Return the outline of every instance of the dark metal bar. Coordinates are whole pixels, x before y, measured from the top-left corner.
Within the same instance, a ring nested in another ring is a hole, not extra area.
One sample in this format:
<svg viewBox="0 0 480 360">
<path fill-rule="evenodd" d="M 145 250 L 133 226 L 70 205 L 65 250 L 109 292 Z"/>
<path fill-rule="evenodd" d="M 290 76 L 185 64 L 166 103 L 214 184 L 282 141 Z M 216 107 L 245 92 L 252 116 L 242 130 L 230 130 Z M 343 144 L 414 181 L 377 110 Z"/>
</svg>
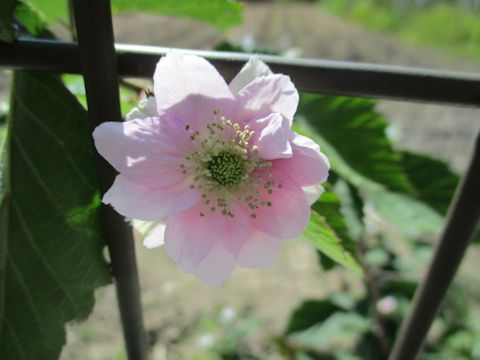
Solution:
<svg viewBox="0 0 480 360">
<path fill-rule="evenodd" d="M 408 315 L 402 326 L 390 356 L 388 360 L 414 360 L 422 345 L 433 320 L 451 283 L 464 255 L 466 250 L 474 235 L 480 218 L 480 132 L 476 140 L 474 151 L 468 170 L 457 190 L 448 214 L 446 223 L 432 261 L 425 278 L 416 293 Z"/>
<path fill-rule="evenodd" d="M 84 76 L 88 105 L 89 118 L 92 129 L 105 121 L 120 121 L 121 117 L 118 86 L 118 79 L 117 62 L 114 44 L 110 5 L 110 0 L 73 0 L 74 14 L 79 44 L 78 50 L 72 51 L 74 47 L 70 44 L 65 47 L 67 54 L 71 55 L 75 53 L 76 59 L 69 58 L 66 64 L 80 64 Z M 119 309 L 121 317 L 128 358 L 132 360 L 147 360 L 147 339 L 143 323 L 143 318 L 140 299 L 140 291 L 132 232 L 131 228 L 120 215 L 107 205 L 103 209 L 108 240 L 108 244 L 116 287 Z M 98 153 L 96 158 L 102 194 L 110 187 L 116 175 L 115 171 Z M 49 63 L 40 61 L 44 66 Z M 54 47 L 60 45 L 53 43 Z M 33 57 L 32 61 L 38 61 Z"/>
<path fill-rule="evenodd" d="M 480 75 L 476 74 L 394 66 L 307 59 L 288 59 L 276 56 L 259 55 L 259 57 L 270 65 L 273 71 L 289 75 L 300 91 L 308 92 L 414 101 L 476 106 L 480 105 Z M 41 69 L 46 71 L 81 73 L 76 44 L 42 40 L 20 40 L 13 44 L 0 43 L 0 66 L 15 68 Z M 142 77 L 151 77 L 159 57 L 173 49 L 158 47 L 117 44 L 116 49 L 118 54 L 119 74 L 123 76 Z M 209 59 L 226 79 L 230 80 L 252 54 L 194 50 L 174 49 L 179 52 L 200 55 Z"/>
</svg>

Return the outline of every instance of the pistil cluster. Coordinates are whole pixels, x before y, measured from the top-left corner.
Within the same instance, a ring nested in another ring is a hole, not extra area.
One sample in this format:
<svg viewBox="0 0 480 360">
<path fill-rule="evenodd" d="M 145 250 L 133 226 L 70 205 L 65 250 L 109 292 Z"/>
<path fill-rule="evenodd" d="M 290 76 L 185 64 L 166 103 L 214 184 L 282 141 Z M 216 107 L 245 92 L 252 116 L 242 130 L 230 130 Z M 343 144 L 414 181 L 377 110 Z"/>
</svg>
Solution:
<svg viewBox="0 0 480 360">
<path fill-rule="evenodd" d="M 262 182 L 267 195 L 272 194 L 274 181 L 270 180 L 271 176 L 269 170 L 272 161 L 266 161 L 258 156 L 258 148 L 250 143 L 255 134 L 248 124 L 243 127 L 222 116 L 218 117 L 220 111 L 216 110 L 213 115 L 213 122 L 207 123 L 203 129 L 192 129 L 188 123 L 185 127 L 186 135 L 198 146 L 197 150 L 185 157 L 185 162 L 180 164 L 183 173 L 191 175 L 190 189 L 201 189 L 204 209 L 198 214 L 203 217 L 209 212 L 220 211 L 223 216 L 235 217 L 230 205 L 232 201 L 245 202 L 252 218 L 257 218 L 256 210 L 261 206 L 272 206 L 272 202 L 261 198 L 262 193 L 260 189 Z"/>
</svg>

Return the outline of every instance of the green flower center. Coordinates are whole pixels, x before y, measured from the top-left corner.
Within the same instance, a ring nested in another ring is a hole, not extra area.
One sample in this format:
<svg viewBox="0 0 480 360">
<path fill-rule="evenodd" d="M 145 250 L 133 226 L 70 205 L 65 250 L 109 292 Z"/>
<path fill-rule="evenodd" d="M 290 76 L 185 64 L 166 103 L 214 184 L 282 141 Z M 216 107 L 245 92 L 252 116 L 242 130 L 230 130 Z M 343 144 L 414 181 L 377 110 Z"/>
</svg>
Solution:
<svg viewBox="0 0 480 360">
<path fill-rule="evenodd" d="M 240 184 L 244 178 L 246 171 L 244 164 L 244 160 L 238 155 L 225 151 L 223 151 L 214 156 L 207 162 L 206 167 L 210 173 L 211 179 L 220 185 L 230 187 Z"/>
</svg>

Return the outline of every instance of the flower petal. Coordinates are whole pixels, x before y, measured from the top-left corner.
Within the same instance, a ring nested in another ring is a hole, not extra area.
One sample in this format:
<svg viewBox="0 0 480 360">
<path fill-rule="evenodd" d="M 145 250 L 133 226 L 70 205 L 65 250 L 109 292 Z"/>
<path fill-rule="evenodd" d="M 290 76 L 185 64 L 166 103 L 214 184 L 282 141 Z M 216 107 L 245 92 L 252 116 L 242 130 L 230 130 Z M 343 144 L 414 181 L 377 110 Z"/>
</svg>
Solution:
<svg viewBox="0 0 480 360">
<path fill-rule="evenodd" d="M 265 116 L 273 112 L 279 113 L 286 117 L 289 121 L 289 125 L 291 125 L 293 117 L 297 109 L 299 98 L 298 92 L 288 76 L 280 74 L 273 74 L 256 78 L 241 90 L 238 94 L 238 98 L 244 110 L 244 114 L 239 114 L 240 117 L 245 119 L 253 115 L 257 116 Z"/>
<path fill-rule="evenodd" d="M 302 189 L 306 195 L 310 206 L 315 202 L 324 191 L 324 188 L 320 185 L 316 184 L 318 185 L 306 186 L 302 187 Z"/>
<path fill-rule="evenodd" d="M 223 284 L 223 282 L 229 278 L 233 270 L 236 263 L 236 257 L 230 251 L 225 241 L 218 241 L 207 256 L 193 272 L 195 276 L 205 283 L 212 286 L 219 286 Z"/>
<path fill-rule="evenodd" d="M 157 118 L 136 119 L 122 123 L 118 122 L 106 122 L 97 127 L 93 133 L 96 149 L 117 171 L 138 182 L 153 188 L 162 188 L 169 187 L 184 181 L 187 175 L 183 174 L 180 164 L 184 161 L 184 157 L 194 151 L 194 145 L 188 136 L 181 136 L 186 131 L 173 121 L 168 121 Z"/>
<path fill-rule="evenodd" d="M 158 220 L 170 215 L 175 214 L 189 208 L 198 202 L 201 198 L 200 192 L 196 189 L 190 189 L 187 181 L 181 184 L 170 188 L 160 190 L 152 189 L 132 180 L 121 174 L 116 177 L 112 186 L 105 194 L 102 201 L 107 204 L 111 204 L 117 212 L 127 217 L 148 221 Z"/>
<path fill-rule="evenodd" d="M 292 156 L 292 149 L 286 133 L 285 133 L 283 124 L 284 118 L 279 113 L 273 113 L 268 116 L 251 122 L 252 129 L 258 134 L 255 138 L 255 144 L 258 148 L 258 155 L 265 160 L 269 160 L 281 158 L 288 158 Z"/>
<path fill-rule="evenodd" d="M 138 108 L 133 108 L 126 116 L 126 120 L 129 121 L 135 119 L 144 119 L 150 117 L 154 117 L 158 116 L 158 112 L 156 106 L 156 100 L 152 95 L 146 98 L 139 101 Z"/>
<path fill-rule="evenodd" d="M 133 226 L 144 238 L 143 245 L 150 249 L 156 247 L 164 245 L 164 235 L 166 224 L 164 219 L 157 221 L 148 221 L 148 222 L 135 219 L 133 221 Z"/>
<path fill-rule="evenodd" d="M 280 159 L 275 162 L 275 167 L 281 168 L 285 172 L 296 182 L 301 186 L 308 186 L 322 183 L 326 181 L 330 167 L 327 157 L 321 152 L 319 147 L 314 141 L 307 137 L 301 135 L 295 134 L 291 142 L 293 152 L 293 156 L 288 159 Z"/>
<path fill-rule="evenodd" d="M 154 75 L 154 91 L 159 113 L 184 100 L 188 97 L 194 95 L 201 95 L 210 99 L 233 99 L 233 95 L 225 81 L 215 68 L 206 60 L 200 57 L 191 55 L 185 55 L 174 52 L 168 52 L 158 63 Z"/>
<path fill-rule="evenodd" d="M 273 74 L 269 67 L 265 63 L 258 59 L 258 55 L 253 55 L 249 60 L 242 68 L 238 74 L 233 78 L 229 85 L 230 90 L 235 94 L 236 94 L 252 81 L 259 77 Z"/>
<path fill-rule="evenodd" d="M 210 211 L 204 204 L 199 204 L 187 210 L 175 215 L 169 216 L 167 220 L 167 226 L 165 236 L 165 248 L 170 257 L 186 272 L 192 272 L 207 256 L 218 242 L 223 241 L 229 253 L 236 258 L 244 242 L 246 241 L 248 233 L 248 219 L 246 214 L 238 207 L 232 207 L 231 211 L 235 214 L 234 218 L 224 215 L 218 210 L 214 212 Z"/>
<path fill-rule="evenodd" d="M 260 191 L 259 197 L 263 201 L 270 203 L 270 206 L 263 205 L 258 207 L 255 211 L 256 217 L 250 221 L 251 225 L 264 232 L 275 237 L 283 239 L 289 239 L 298 237 L 304 230 L 308 222 L 310 215 L 310 207 L 306 196 L 298 184 L 297 184 L 286 174 L 281 170 L 272 166 L 269 170 L 272 176 L 269 179 L 274 181 L 274 184 L 267 189 L 261 184 L 256 189 Z"/>
<path fill-rule="evenodd" d="M 237 264 L 240 266 L 248 268 L 267 268 L 272 266 L 277 258 L 282 243 L 281 239 L 262 232 L 254 228 L 250 228 L 247 242 L 243 246 L 238 257 Z"/>
</svg>

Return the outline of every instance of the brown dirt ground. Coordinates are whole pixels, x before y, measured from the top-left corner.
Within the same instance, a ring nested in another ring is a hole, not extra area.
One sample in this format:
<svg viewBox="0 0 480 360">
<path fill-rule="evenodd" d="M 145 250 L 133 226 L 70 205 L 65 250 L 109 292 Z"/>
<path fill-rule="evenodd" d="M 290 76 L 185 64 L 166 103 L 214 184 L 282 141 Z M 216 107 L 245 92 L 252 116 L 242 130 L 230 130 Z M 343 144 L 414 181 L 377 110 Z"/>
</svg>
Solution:
<svg viewBox="0 0 480 360">
<path fill-rule="evenodd" d="M 158 339 L 155 349 L 155 359 L 174 358 L 165 356 L 172 348 L 163 345 L 176 341 L 206 314 L 215 314 L 224 306 L 231 306 L 239 313 L 247 313 L 259 319 L 263 330 L 257 340 L 261 343 L 263 338 L 282 329 L 292 308 L 306 298 L 319 297 L 328 291 L 349 288 L 361 291 L 361 278 L 353 278 L 343 271 L 325 274 L 318 267 L 315 253 L 308 242 L 300 241 L 287 241 L 273 269 L 257 271 L 237 269 L 231 279 L 222 287 L 215 289 L 205 286 L 190 275 L 185 275 L 167 257 L 161 249 L 148 250 L 136 242 L 146 326 Z M 373 33 L 329 15 L 311 4 L 291 5 L 262 3 L 246 5 L 244 24 L 222 35 L 210 26 L 183 19 L 175 19 L 147 14 L 124 14 L 115 16 L 114 21 L 117 42 L 209 49 L 223 39 L 305 57 L 450 69 L 460 71 L 480 71 L 480 66 L 469 61 L 431 50 L 406 45 L 392 36 Z M 427 153 L 445 159 L 458 171 L 464 171 L 474 137 L 480 128 L 479 111 L 475 109 L 390 101 L 380 101 L 378 109 L 388 117 L 403 136 L 398 143 L 399 147 Z M 111 286 L 97 290 L 97 303 L 94 311 L 87 322 L 69 327 L 68 343 L 60 359 L 122 359 L 122 341 L 117 312 L 114 288 Z M 180 358 L 192 358 L 196 344 L 188 344 L 189 349 L 174 349 Z M 0 78 L 0 98 L 6 98 L 7 75 Z"/>
</svg>

